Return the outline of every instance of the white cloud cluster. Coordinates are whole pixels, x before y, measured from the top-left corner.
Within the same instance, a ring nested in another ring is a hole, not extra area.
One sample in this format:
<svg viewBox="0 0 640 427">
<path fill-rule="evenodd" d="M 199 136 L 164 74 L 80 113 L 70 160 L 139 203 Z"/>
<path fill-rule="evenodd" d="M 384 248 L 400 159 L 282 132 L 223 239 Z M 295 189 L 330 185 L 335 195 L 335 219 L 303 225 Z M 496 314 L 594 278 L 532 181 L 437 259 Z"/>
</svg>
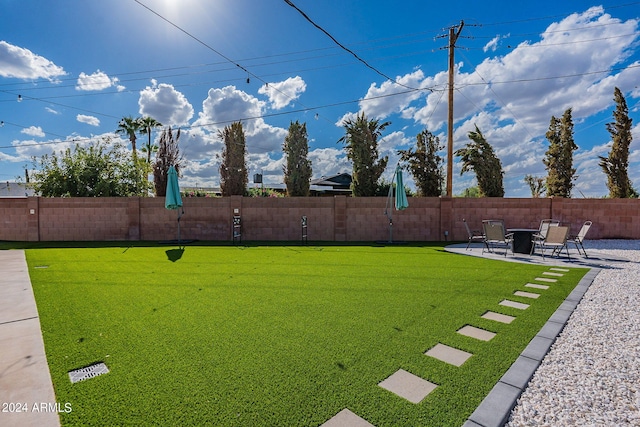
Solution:
<svg viewBox="0 0 640 427">
<path fill-rule="evenodd" d="M 281 109 L 296 101 L 306 89 L 306 82 L 299 76 L 291 78 L 289 78 L 284 81 L 266 84 L 259 89 L 257 93 L 265 95 L 268 97 L 272 109 Z"/>
<path fill-rule="evenodd" d="M 97 118 L 93 116 L 79 114 L 75 117 L 78 122 L 87 124 L 96 127 L 100 125 L 100 120 Z"/>
<path fill-rule="evenodd" d="M 60 76 L 67 75 L 63 68 L 56 65 L 51 61 L 30 51 L 30 50 L 13 45 L 5 41 L 0 41 L 0 76 L 24 79 L 33 79 L 44 78 L 56 82 Z"/>
<path fill-rule="evenodd" d="M 119 84 L 119 79 L 116 77 L 110 77 L 105 73 L 99 70 L 89 75 L 81 72 L 77 80 L 76 90 L 85 91 L 98 91 L 106 89 L 110 87 L 116 87 L 118 91 L 123 91 L 125 87 Z"/>
<path fill-rule="evenodd" d="M 154 79 L 152 85 L 147 87 L 141 91 L 138 102 L 139 106 L 139 113 L 144 116 L 150 116 L 166 126 L 178 126 L 187 124 L 193 116 L 194 111 L 192 106 L 184 95 L 170 84 L 162 83 L 158 84 Z"/>
<path fill-rule="evenodd" d="M 265 112 L 266 106 L 265 102 L 233 86 L 228 86 L 221 88 L 213 88 L 209 90 L 208 96 L 203 102 L 203 107 L 198 119 L 193 125 L 202 126 L 210 132 L 215 133 L 235 121 L 242 121 L 246 139 L 247 149 L 250 153 L 267 153 L 275 150 L 279 150 L 286 134 L 287 130 L 267 124 L 262 116 Z"/>
<path fill-rule="evenodd" d="M 31 126 L 22 130 L 21 129 L 21 133 L 31 136 L 36 137 L 44 137 L 45 135 L 41 127 L 37 126 Z"/>
</svg>

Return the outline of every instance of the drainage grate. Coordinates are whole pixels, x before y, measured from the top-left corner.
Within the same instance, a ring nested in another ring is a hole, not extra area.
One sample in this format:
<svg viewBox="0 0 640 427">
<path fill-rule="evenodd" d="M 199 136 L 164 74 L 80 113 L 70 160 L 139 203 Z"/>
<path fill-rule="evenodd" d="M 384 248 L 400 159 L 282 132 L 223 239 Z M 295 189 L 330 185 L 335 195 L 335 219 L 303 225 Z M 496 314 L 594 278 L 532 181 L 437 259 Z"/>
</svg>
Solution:
<svg viewBox="0 0 640 427">
<path fill-rule="evenodd" d="M 69 372 L 70 382 L 74 383 L 95 377 L 104 374 L 108 373 L 109 371 L 105 363 L 101 362 L 99 363 L 75 370 Z"/>
</svg>

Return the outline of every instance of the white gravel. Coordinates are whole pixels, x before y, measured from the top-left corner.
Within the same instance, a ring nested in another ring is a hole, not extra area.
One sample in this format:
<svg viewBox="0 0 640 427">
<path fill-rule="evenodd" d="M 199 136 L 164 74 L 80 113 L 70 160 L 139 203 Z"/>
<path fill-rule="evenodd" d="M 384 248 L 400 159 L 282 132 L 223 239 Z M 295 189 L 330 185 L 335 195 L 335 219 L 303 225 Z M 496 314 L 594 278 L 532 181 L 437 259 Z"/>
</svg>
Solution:
<svg viewBox="0 0 640 427">
<path fill-rule="evenodd" d="M 618 240 L 599 240 L 584 243 L 589 255 L 609 256 L 626 258 L 630 262 L 614 262 L 599 273 L 537 371 L 512 412 L 507 427 L 532 426 L 551 426 L 640 426 L 640 241 Z"/>
</svg>

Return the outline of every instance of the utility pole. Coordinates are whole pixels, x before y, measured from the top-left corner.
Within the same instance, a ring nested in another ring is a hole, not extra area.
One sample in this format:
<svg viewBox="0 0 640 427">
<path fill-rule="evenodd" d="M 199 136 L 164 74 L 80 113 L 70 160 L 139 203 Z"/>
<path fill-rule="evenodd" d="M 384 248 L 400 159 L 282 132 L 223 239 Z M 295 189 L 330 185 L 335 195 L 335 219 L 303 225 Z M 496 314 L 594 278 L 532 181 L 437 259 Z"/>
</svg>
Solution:
<svg viewBox="0 0 640 427">
<path fill-rule="evenodd" d="M 452 186 L 453 182 L 452 178 L 453 170 L 453 126 L 454 114 L 453 110 L 454 94 L 454 54 L 456 42 L 464 26 L 464 21 L 461 21 L 457 28 L 457 33 L 456 31 L 456 27 L 451 27 L 449 30 L 449 44 L 448 48 L 449 52 L 448 97 L 448 133 L 447 156 L 447 169 L 446 192 L 446 197 L 452 197 Z"/>
</svg>

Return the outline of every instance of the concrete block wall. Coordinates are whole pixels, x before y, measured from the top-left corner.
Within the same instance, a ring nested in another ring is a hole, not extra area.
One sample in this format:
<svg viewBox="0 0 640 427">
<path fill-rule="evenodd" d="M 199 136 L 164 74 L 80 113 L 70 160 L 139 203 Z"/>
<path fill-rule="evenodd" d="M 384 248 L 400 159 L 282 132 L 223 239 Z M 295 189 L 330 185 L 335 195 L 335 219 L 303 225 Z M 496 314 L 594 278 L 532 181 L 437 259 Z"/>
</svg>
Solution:
<svg viewBox="0 0 640 427">
<path fill-rule="evenodd" d="M 301 216 L 308 217 L 308 239 L 322 241 L 373 241 L 389 239 L 389 222 L 385 214 L 386 197 L 370 198 L 334 197 L 286 198 L 248 198 L 234 196 L 222 198 L 183 198 L 185 212 L 181 220 L 181 238 L 186 239 L 228 241 L 232 240 L 232 219 L 235 212 L 242 216 L 242 240 L 296 241 L 301 239 Z M 393 240 L 414 241 L 466 241 L 467 235 L 462 219 L 466 219 L 471 228 L 481 229 L 483 219 L 503 219 L 508 228 L 537 228 L 541 219 L 554 218 L 571 227 L 573 234 L 577 233 L 585 220 L 592 220 L 594 224 L 588 235 L 590 239 L 613 238 L 640 239 L 640 199 L 580 199 L 486 198 L 476 199 L 454 198 L 409 198 L 409 208 L 403 211 L 393 209 Z M 169 240 L 177 238 L 177 212 L 164 209 L 164 198 L 0 198 L 0 240 L 14 241 Z"/>
<path fill-rule="evenodd" d="M 21 240 L 28 240 L 29 230 L 34 227 L 37 233 L 37 219 L 36 210 L 30 216 L 29 212 L 31 207 L 30 203 L 31 199 L 23 198 L 14 199 L 8 198 L 6 199 L 0 199 L 0 240 L 10 240 L 14 241 Z M 37 209 L 37 205 L 32 208 Z"/>
<path fill-rule="evenodd" d="M 39 241 L 81 241 L 104 240 L 136 240 L 136 236 L 130 234 L 128 221 L 130 216 L 128 208 L 132 199 L 126 198 L 38 198 L 39 236 Z"/>
</svg>

